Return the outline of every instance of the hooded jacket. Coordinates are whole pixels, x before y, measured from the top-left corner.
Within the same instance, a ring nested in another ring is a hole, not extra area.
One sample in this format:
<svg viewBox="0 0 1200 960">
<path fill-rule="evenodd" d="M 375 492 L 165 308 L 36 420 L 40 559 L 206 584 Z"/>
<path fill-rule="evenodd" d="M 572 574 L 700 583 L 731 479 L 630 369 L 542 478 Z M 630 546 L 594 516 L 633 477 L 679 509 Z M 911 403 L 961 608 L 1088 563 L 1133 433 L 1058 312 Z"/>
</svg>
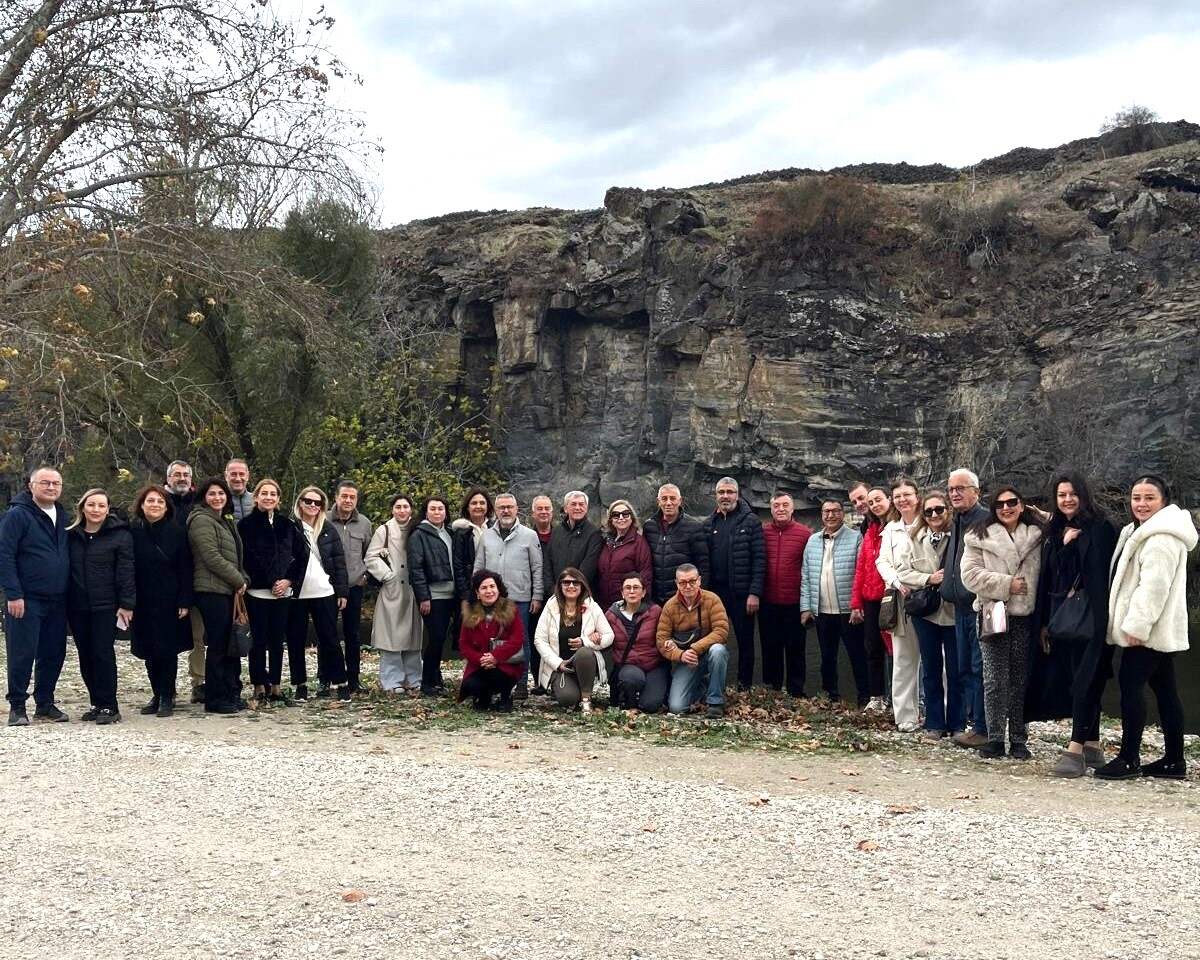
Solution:
<svg viewBox="0 0 1200 960">
<path fill-rule="evenodd" d="M 109 513 L 97 533 L 88 534 L 81 522 L 68 529 L 71 575 L 68 590 L 68 606 L 75 610 L 100 611 L 119 608 L 133 610 L 136 604 L 136 583 L 132 537 L 127 522 Z"/>
<path fill-rule="evenodd" d="M 622 599 L 622 586 L 625 578 L 632 574 L 640 575 L 647 598 L 652 595 L 653 576 L 652 559 L 648 543 L 640 532 L 632 529 L 621 539 L 606 539 L 599 557 L 597 581 L 592 587 L 599 603 L 605 610 Z"/>
<path fill-rule="evenodd" d="M 884 526 L 879 523 L 865 523 L 862 533 L 862 540 L 856 559 L 855 572 L 852 584 L 850 606 L 851 610 L 862 609 L 864 601 L 879 602 L 884 597 L 886 590 L 884 582 L 877 568 L 876 562 L 881 550 Z"/>
<path fill-rule="evenodd" d="M 643 531 L 653 559 L 653 600 L 661 605 L 676 594 L 675 574 L 677 567 L 688 562 L 695 565 L 700 572 L 702 585 L 708 587 L 711 577 L 710 554 L 707 529 L 705 525 L 681 512 L 673 523 L 665 523 L 661 510 L 644 524 Z"/>
<path fill-rule="evenodd" d="M 1188 512 L 1173 504 L 1168 504 L 1140 525 L 1129 524 L 1121 532 L 1116 550 L 1109 599 L 1109 644 L 1127 647 L 1126 634 L 1140 639 L 1146 647 L 1161 652 L 1177 652 L 1189 649 L 1186 592 L 1186 572 L 1187 554 L 1196 547 L 1198 536 L 1194 521 Z"/>
<path fill-rule="evenodd" d="M 710 539 L 711 584 L 706 584 L 715 589 L 727 590 L 735 596 L 762 596 L 765 567 L 765 551 L 761 522 L 745 499 L 740 497 L 734 509 L 727 516 L 715 510 L 706 523 Z M 723 553 L 725 570 L 716 569 L 717 552 L 713 547 L 719 537 L 727 537 L 727 547 Z"/>
<path fill-rule="evenodd" d="M 0 585 L 8 601 L 26 598 L 61 598 L 67 591 L 70 569 L 66 514 L 60 503 L 57 507 L 55 522 L 37 505 L 29 491 L 22 491 L 13 498 L 8 510 L 0 521 Z"/>
<path fill-rule="evenodd" d="M 465 661 L 463 676 L 464 680 L 482 668 L 479 661 L 485 653 L 492 653 L 496 659 L 495 669 L 514 679 L 520 677 L 525 670 L 524 655 L 524 629 L 515 604 L 507 598 L 500 598 L 494 606 L 491 619 L 487 618 L 482 604 L 478 602 L 465 604 L 459 638 L 459 646 Z"/>
<path fill-rule="evenodd" d="M 218 514 L 206 505 L 192 507 L 187 519 L 188 538 L 194 562 L 193 579 L 194 591 L 227 595 L 231 595 L 247 582 L 243 565 L 243 550 L 241 541 L 231 515 L 227 518 Z"/>
</svg>

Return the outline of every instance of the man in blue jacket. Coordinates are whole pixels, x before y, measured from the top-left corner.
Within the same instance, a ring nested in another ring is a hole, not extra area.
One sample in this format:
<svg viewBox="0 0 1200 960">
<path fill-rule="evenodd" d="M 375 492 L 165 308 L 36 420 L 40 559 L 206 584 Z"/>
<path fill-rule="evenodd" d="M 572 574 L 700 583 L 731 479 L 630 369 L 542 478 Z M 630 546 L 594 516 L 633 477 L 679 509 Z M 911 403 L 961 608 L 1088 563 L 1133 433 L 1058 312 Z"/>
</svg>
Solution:
<svg viewBox="0 0 1200 960">
<path fill-rule="evenodd" d="M 29 722 L 26 707 L 30 678 L 34 676 L 35 717 L 60 722 L 70 719 L 54 703 L 55 688 L 65 659 L 67 622 L 65 597 L 69 575 L 69 556 L 65 510 L 57 503 L 62 493 L 62 478 L 57 470 L 43 466 L 32 473 L 28 491 L 17 494 L 0 523 L 0 587 L 5 595 L 6 604 L 4 624 L 7 660 L 7 698 L 10 704 L 8 726 L 26 726 Z"/>
</svg>

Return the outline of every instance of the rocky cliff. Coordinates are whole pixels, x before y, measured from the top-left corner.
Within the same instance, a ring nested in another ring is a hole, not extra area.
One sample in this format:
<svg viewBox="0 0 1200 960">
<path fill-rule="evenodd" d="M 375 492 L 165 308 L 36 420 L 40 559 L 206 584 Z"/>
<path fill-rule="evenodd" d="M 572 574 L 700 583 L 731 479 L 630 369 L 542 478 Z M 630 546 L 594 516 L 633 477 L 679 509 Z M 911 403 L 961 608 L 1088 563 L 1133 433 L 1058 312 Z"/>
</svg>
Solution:
<svg viewBox="0 0 1200 960">
<path fill-rule="evenodd" d="M 792 490 L 806 503 L 854 478 L 884 479 L 904 470 L 923 480 L 942 477 L 952 461 L 1041 484 L 1050 465 L 1070 458 L 1117 484 L 1148 465 L 1188 480 L 1197 458 L 1200 343 L 1200 127 L 1161 124 L 1159 149 L 1108 159 L 1102 141 L 1081 141 L 1056 151 L 1017 151 L 965 171 L 875 164 L 828 174 L 791 170 L 683 190 L 611 189 L 600 211 L 541 210 L 454 215 L 386 231 L 380 239 L 393 276 L 395 320 L 441 329 L 443 384 L 491 405 L 505 469 L 521 493 L 582 488 L 605 502 L 622 495 L 648 505 L 654 485 L 669 477 L 706 505 L 713 481 L 727 473 L 739 478 L 758 507 L 776 486 Z"/>
</svg>

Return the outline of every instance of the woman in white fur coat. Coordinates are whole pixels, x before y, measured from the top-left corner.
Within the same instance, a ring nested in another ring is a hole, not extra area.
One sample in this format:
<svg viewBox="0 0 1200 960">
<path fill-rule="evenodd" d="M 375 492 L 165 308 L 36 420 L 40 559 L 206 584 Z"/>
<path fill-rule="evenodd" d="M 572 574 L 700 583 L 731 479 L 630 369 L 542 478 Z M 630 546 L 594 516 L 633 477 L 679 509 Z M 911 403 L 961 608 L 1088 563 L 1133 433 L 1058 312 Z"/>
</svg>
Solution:
<svg viewBox="0 0 1200 960">
<path fill-rule="evenodd" d="M 988 740 L 978 751 L 986 760 L 1004 757 L 1006 732 L 1009 740 L 1009 757 L 1020 760 L 1030 760 L 1024 707 L 1031 647 L 1037 634 L 1036 601 L 1045 515 L 1025 501 L 1013 485 L 998 486 L 991 498 L 989 515 L 966 533 L 960 571 L 963 584 L 976 595 L 975 610 L 981 610 L 984 603 L 1004 600 L 1007 613 L 1008 633 L 980 640 L 983 662 L 985 711 Z"/>
<path fill-rule="evenodd" d="M 1198 534 L 1190 513 L 1171 503 L 1169 487 L 1159 476 L 1147 475 L 1138 479 L 1131 488 L 1130 505 L 1133 521 L 1122 530 L 1116 548 L 1109 599 L 1109 644 L 1124 648 L 1119 671 L 1123 730 L 1121 748 L 1116 758 L 1094 772 L 1100 779 L 1128 779 L 1140 776 L 1181 779 L 1187 775 L 1183 747 L 1184 714 L 1175 679 L 1175 655 L 1189 648 L 1187 607 L 1185 594 L 1187 554 L 1197 545 Z M 1165 752 L 1163 757 L 1142 767 L 1140 760 L 1140 747 L 1146 720 L 1144 689 L 1147 683 L 1155 693 L 1164 736 Z"/>
</svg>

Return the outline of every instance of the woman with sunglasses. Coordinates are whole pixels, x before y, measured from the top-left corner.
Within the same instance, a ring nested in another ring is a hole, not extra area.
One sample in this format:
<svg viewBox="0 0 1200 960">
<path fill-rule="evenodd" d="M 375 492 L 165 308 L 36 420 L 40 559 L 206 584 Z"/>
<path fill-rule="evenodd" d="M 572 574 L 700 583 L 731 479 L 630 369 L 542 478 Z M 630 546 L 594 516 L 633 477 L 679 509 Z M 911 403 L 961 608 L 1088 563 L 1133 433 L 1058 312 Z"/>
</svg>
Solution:
<svg viewBox="0 0 1200 960">
<path fill-rule="evenodd" d="M 604 542 L 599 558 L 596 588 L 596 599 L 602 609 L 607 610 L 622 599 L 622 589 L 626 577 L 632 574 L 638 576 L 649 594 L 652 589 L 652 557 L 648 543 L 641 532 L 637 515 L 629 501 L 619 498 L 609 506 L 606 523 L 602 531 Z"/>
<path fill-rule="evenodd" d="M 300 581 L 294 588 L 295 598 L 291 605 L 287 627 L 287 644 L 291 677 L 296 701 L 308 700 L 305 651 L 310 618 L 318 640 L 318 674 L 322 684 L 317 695 L 325 697 L 334 696 L 343 701 L 351 699 L 344 652 L 338 637 L 337 624 L 338 612 L 346 606 L 349 587 L 343 544 L 337 532 L 325 523 L 328 499 L 320 487 L 308 486 L 301 490 L 296 499 L 293 512 L 305 541 L 307 556 Z"/>
<path fill-rule="evenodd" d="M 535 632 L 535 645 L 541 657 L 538 683 L 550 692 L 560 706 L 573 709 L 577 704 L 583 713 L 590 713 L 593 690 L 597 683 L 607 683 L 614 635 L 602 609 L 591 597 L 587 582 L 578 568 L 568 567 L 558 577 L 554 594 L 543 609 Z"/>
<path fill-rule="evenodd" d="M 926 739 L 937 741 L 963 730 L 965 726 L 955 630 L 953 605 L 943 600 L 939 589 L 943 580 L 951 517 L 948 496 L 941 490 L 931 490 L 921 500 L 921 509 L 909 534 L 910 546 L 899 557 L 896 567 L 898 577 L 910 596 L 913 591 L 932 590 L 933 611 L 920 616 L 909 616 L 909 625 L 916 631 L 923 668 Z"/>
<path fill-rule="evenodd" d="M 976 595 L 975 610 L 982 611 L 984 603 L 1005 602 L 1008 632 L 990 637 L 980 636 L 988 742 L 978 749 L 982 758 L 995 759 L 1005 756 L 1005 735 L 1009 740 L 1009 757 L 1020 760 L 1030 760 L 1025 717 L 1025 698 L 1030 652 L 1036 636 L 1036 601 L 1045 521 L 1041 511 L 1026 503 L 1014 486 L 1002 485 L 995 490 L 987 516 L 970 528 L 964 538 L 964 549 L 960 569 L 963 584 Z"/>
</svg>

